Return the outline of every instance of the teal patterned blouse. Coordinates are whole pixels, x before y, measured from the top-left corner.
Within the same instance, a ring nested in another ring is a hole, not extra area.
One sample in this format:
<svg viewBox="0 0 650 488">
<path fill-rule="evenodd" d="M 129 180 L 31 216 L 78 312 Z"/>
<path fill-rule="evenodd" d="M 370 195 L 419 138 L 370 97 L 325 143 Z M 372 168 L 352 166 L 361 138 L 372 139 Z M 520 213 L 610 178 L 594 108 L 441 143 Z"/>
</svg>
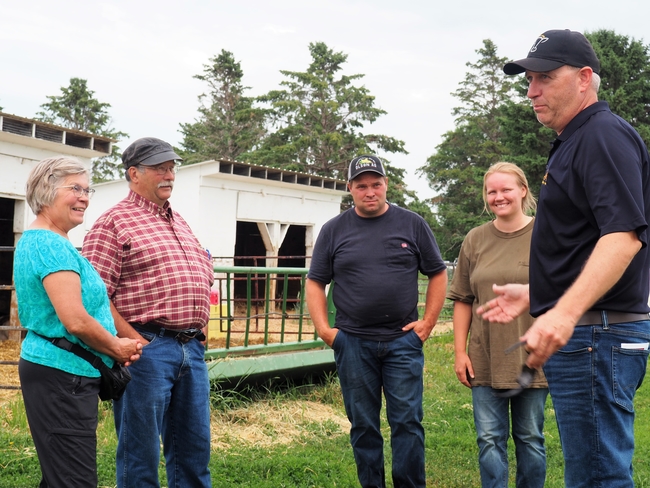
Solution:
<svg viewBox="0 0 650 488">
<path fill-rule="evenodd" d="M 80 275 L 82 302 L 87 312 L 112 334 L 116 336 L 116 331 L 111 313 L 105 284 L 87 259 L 78 252 L 69 240 L 51 231 L 43 229 L 31 229 L 24 232 L 17 245 L 14 257 L 14 277 L 18 306 L 19 319 L 23 327 L 46 337 L 65 337 L 71 342 L 81 344 L 80 340 L 68 332 L 59 319 L 43 285 L 43 279 L 50 274 L 62 271 L 72 271 Z M 22 343 L 21 358 L 33 363 L 58 369 L 71 374 L 89 377 L 100 377 L 99 371 L 83 359 L 52 344 L 38 335 L 28 332 Z M 86 348 L 99 355 L 108 366 L 112 367 L 113 361 L 108 355 L 100 354 L 87 347 Z"/>
</svg>

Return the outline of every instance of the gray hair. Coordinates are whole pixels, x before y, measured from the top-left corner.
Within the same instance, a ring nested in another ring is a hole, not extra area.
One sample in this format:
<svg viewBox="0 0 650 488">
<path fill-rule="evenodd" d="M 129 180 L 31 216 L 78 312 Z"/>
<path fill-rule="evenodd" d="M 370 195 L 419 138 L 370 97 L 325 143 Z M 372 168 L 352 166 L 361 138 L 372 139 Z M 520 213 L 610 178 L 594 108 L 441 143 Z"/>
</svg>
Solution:
<svg viewBox="0 0 650 488">
<path fill-rule="evenodd" d="M 31 171 L 28 177 L 26 185 L 26 199 L 29 206 L 35 215 L 39 214 L 43 208 L 51 205 L 55 199 L 57 191 L 67 177 L 74 175 L 84 175 L 89 177 L 90 173 L 88 168 L 78 160 L 71 157 L 62 156 L 58 157 L 45 159 L 39 162 Z"/>
<path fill-rule="evenodd" d="M 143 173 L 145 172 L 145 168 L 141 165 L 137 164 L 139 165 L 130 166 L 136 168 L 138 172 Z M 125 171 L 125 178 L 127 182 L 131 182 L 131 178 L 129 174 L 129 169 L 128 167 Z"/>
<path fill-rule="evenodd" d="M 601 82 L 601 78 L 598 74 L 594 72 L 592 75 L 591 87 L 593 88 L 596 93 L 598 93 L 600 86 Z"/>
<path fill-rule="evenodd" d="M 598 93 L 601 83 L 601 77 L 596 73 L 592 71 L 592 77 L 590 87 L 592 89 L 597 93 Z M 564 65 L 567 67 L 575 71 L 576 73 L 582 69 L 583 68 L 568 65 Z"/>
</svg>

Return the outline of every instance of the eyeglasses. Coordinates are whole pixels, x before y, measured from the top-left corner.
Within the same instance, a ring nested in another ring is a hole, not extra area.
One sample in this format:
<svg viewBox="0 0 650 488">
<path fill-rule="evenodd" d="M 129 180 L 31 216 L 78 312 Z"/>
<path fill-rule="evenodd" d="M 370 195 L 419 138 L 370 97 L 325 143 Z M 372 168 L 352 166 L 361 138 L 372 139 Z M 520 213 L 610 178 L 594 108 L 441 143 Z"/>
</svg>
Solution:
<svg viewBox="0 0 650 488">
<path fill-rule="evenodd" d="M 91 188 L 84 188 L 78 185 L 70 185 L 66 186 L 62 186 L 58 188 L 70 188 L 76 197 L 80 198 L 84 196 L 91 199 L 94 194 L 96 190 Z"/>
<path fill-rule="evenodd" d="M 537 370 L 531 368 L 524 364 L 522 367 L 522 370 L 516 381 L 519 385 L 519 387 L 502 391 L 495 392 L 495 396 L 503 398 L 508 398 L 516 396 L 520 394 L 524 389 L 529 388 L 533 380 Z"/>
<path fill-rule="evenodd" d="M 524 389 L 529 388 L 536 374 L 536 370 L 531 368 L 524 364 L 521 372 L 516 380 L 519 385 L 519 387 L 511 389 L 495 392 L 494 395 L 502 398 L 510 398 L 519 395 Z M 526 345 L 526 341 L 520 341 L 509 347 L 505 350 L 505 354 L 509 354 L 518 348 Z"/>
<path fill-rule="evenodd" d="M 155 171 L 159 176 L 165 175 L 169 170 L 172 174 L 176 174 L 178 170 L 179 165 L 175 164 L 174 165 L 167 167 L 165 167 L 161 165 L 152 166 L 142 165 L 138 165 L 138 166 Z"/>
</svg>

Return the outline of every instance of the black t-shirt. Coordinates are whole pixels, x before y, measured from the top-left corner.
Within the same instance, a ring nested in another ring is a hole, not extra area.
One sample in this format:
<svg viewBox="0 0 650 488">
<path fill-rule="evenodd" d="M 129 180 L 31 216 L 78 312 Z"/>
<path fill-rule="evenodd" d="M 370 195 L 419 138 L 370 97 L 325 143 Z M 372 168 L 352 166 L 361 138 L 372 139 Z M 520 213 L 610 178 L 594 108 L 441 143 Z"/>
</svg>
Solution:
<svg viewBox="0 0 650 488">
<path fill-rule="evenodd" d="M 553 144 L 547 166 L 547 173 L 540 189 L 538 209 L 532 238 L 530 264 L 530 291 L 531 315 L 538 316 L 552 308 L 579 275 L 600 237 L 610 233 L 636 231 L 643 246 L 617 284 L 591 308 L 592 309 L 643 313 L 648 312 L 649 275 L 648 226 L 650 219 L 650 163 L 647 149 L 637 132 L 625 121 L 611 112 L 606 102 L 597 102 L 579 113 L 568 125 Z"/>
<path fill-rule="evenodd" d="M 430 277 L 446 269 L 433 234 L 424 219 L 413 212 L 391 205 L 381 217 L 365 218 L 358 216 L 353 208 L 328 221 L 321 230 L 314 248 L 308 277 L 317 282 L 327 284 L 334 280 L 333 300 L 336 307 L 336 327 L 359 337 L 391 340 L 405 334 L 400 328 L 417 319 L 418 287 L 418 271 Z"/>
</svg>

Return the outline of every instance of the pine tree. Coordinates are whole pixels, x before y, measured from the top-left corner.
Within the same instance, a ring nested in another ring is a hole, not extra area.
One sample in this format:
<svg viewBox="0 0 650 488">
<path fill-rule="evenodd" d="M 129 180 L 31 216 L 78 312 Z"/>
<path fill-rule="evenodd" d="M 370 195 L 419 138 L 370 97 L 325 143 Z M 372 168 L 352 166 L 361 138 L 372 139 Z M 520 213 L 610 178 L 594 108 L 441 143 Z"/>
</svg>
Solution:
<svg viewBox="0 0 650 488">
<path fill-rule="evenodd" d="M 213 159 L 237 160 L 241 155 L 254 149 L 266 132 L 265 126 L 266 110 L 254 107 L 254 98 L 244 96 L 244 92 L 250 88 L 242 85 L 243 73 L 240 62 L 235 61 L 233 53 L 223 50 L 220 54 L 210 59 L 211 64 L 204 65 L 203 73 L 193 77 L 207 83 L 210 91 L 199 96 L 199 117 L 193 124 L 181 124 L 181 132 L 184 136 L 181 146 L 185 164 Z"/>
<path fill-rule="evenodd" d="M 287 79 L 280 83 L 285 89 L 272 91 L 257 99 L 270 107 L 271 123 L 274 130 L 264 140 L 260 147 L 245 158 L 250 162 L 317 174 L 325 176 L 345 178 L 345 171 L 350 160 L 359 154 L 380 152 L 405 153 L 404 142 L 388 136 L 364 133 L 365 126 L 374 122 L 387 112 L 375 106 L 375 99 L 366 87 L 354 85 L 365 75 L 343 75 L 339 73 L 348 56 L 341 52 L 335 52 L 322 42 L 309 44 L 312 61 L 306 72 L 280 71 Z"/>
<path fill-rule="evenodd" d="M 514 81 L 505 76 L 502 69 L 507 60 L 497 56 L 497 48 L 490 39 L 483 41 L 483 47 L 475 51 L 480 56 L 478 61 L 465 63 L 469 69 L 459 87 L 453 94 L 461 103 L 454 111 L 456 128 L 446 133 L 441 144 L 437 146 L 435 153 L 427 159 L 427 164 L 418 170 L 427 177 L 431 186 L 437 193 L 435 200 L 437 217 L 440 227 L 436 229 L 436 236 L 445 259 L 455 259 L 466 234 L 472 228 L 490 219 L 485 212 L 482 197 L 482 182 L 484 173 L 490 165 L 502 159 L 508 150 L 501 141 L 503 136 L 501 126 L 502 106 L 514 93 Z"/>
<path fill-rule="evenodd" d="M 35 119 L 69 128 L 115 139 L 128 138 L 128 134 L 111 128 L 111 118 L 107 111 L 112 105 L 101 102 L 94 98 L 94 91 L 88 89 L 87 80 L 79 78 L 71 78 L 69 87 L 61 87 L 61 95 L 53 96 L 47 96 L 48 102 L 41 105 L 43 111 L 37 113 Z M 92 170 L 92 179 L 94 183 L 114 179 L 121 174 L 119 147 L 113 143 L 111 155 L 94 159 Z"/>
</svg>

